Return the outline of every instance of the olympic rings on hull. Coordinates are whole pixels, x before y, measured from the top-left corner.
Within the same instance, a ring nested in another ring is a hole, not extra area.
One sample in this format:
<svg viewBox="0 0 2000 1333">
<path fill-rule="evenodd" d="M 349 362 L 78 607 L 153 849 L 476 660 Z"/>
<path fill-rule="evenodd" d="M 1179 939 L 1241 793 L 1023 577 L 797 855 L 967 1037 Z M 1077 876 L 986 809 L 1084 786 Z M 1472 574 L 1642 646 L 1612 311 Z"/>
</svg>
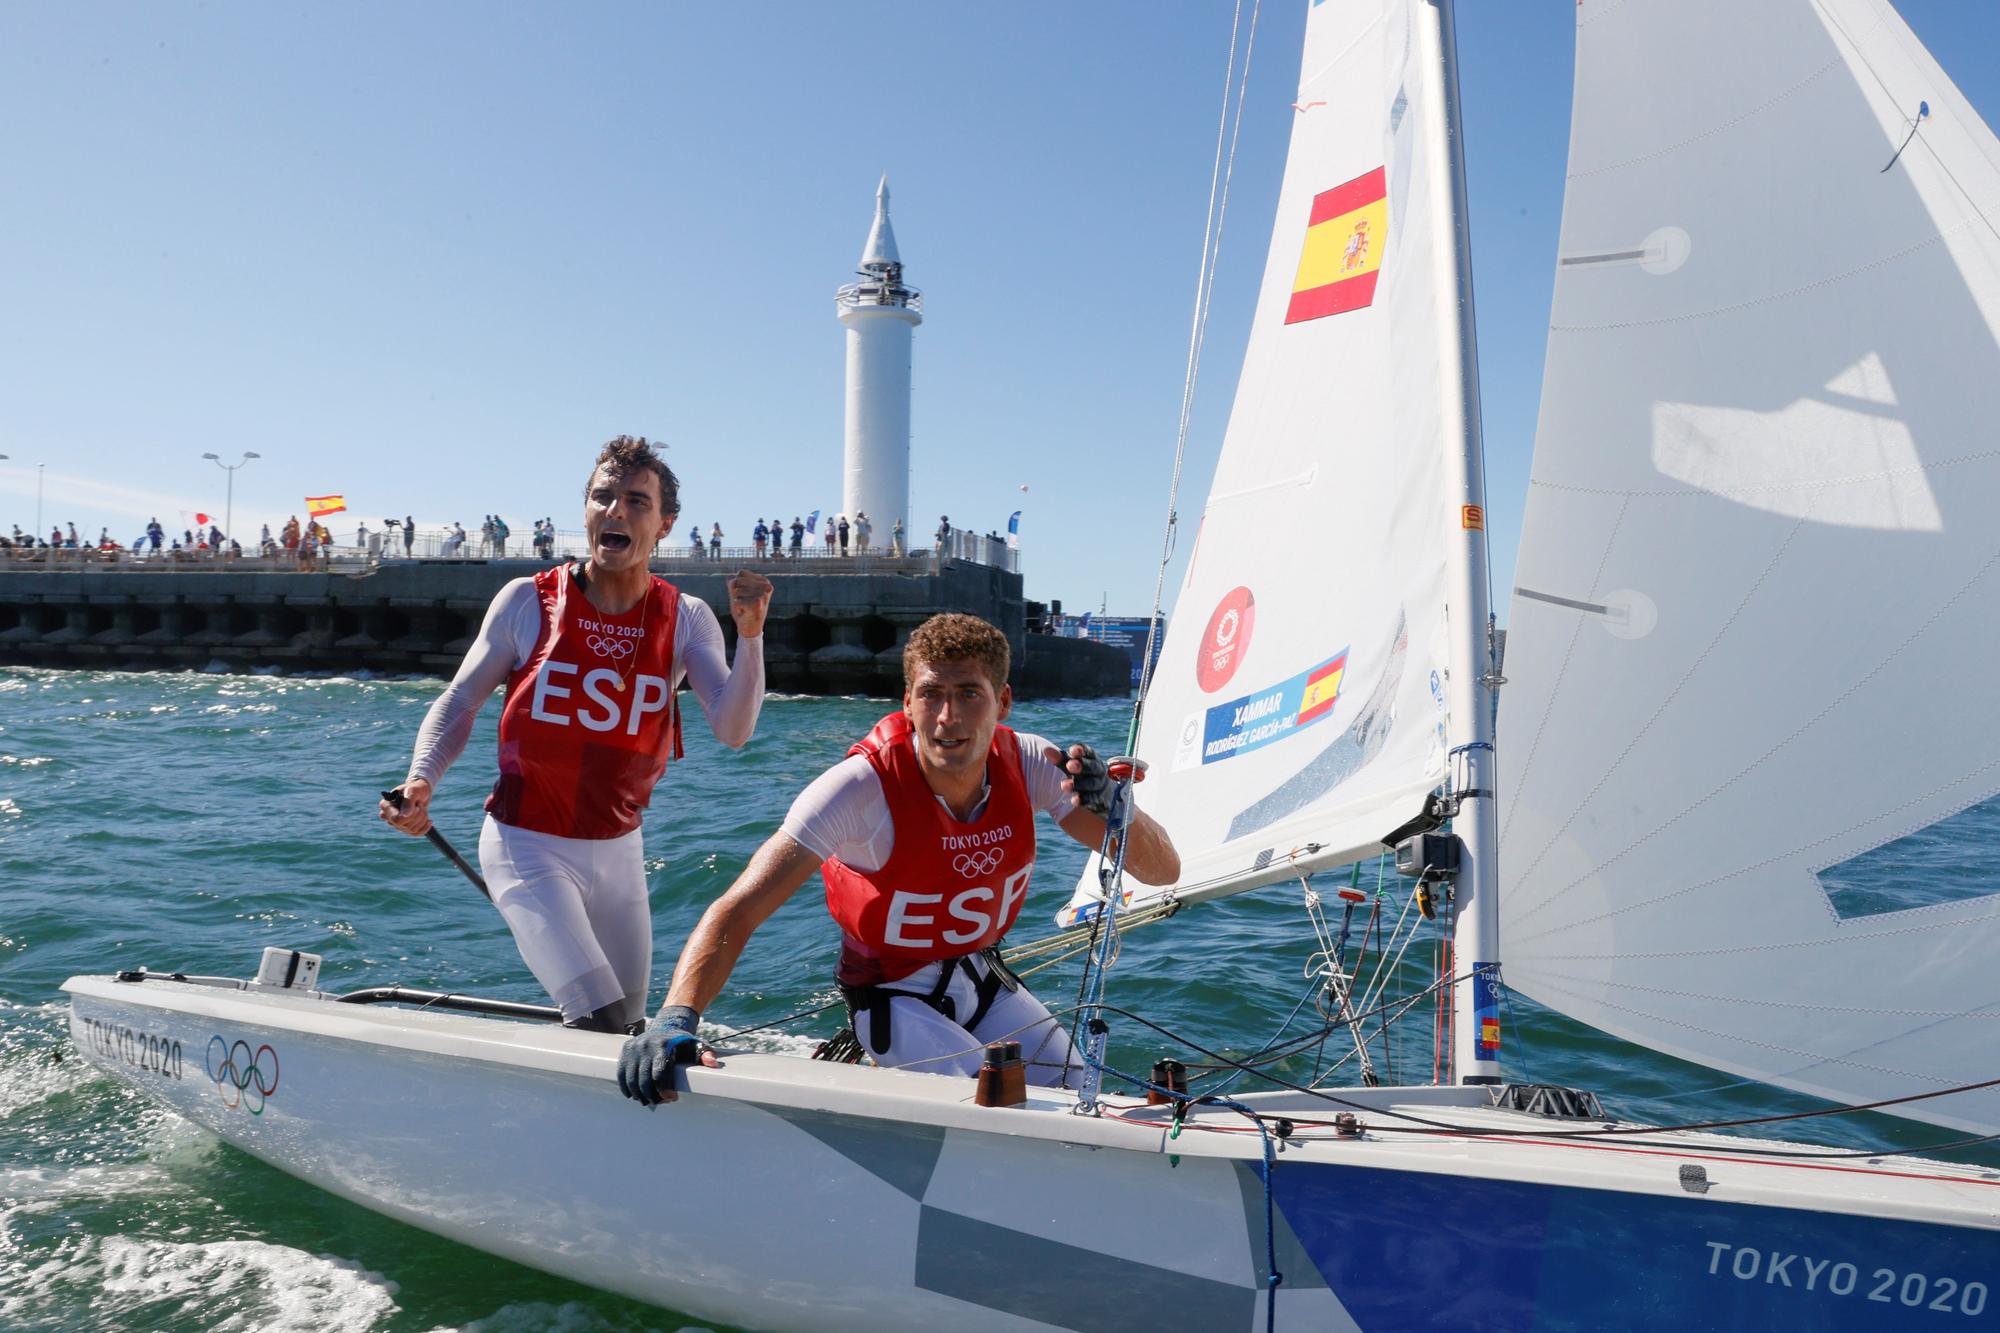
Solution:
<svg viewBox="0 0 2000 1333">
<path fill-rule="evenodd" d="M 270 1044 L 261 1044 L 253 1050 L 242 1038 L 230 1042 L 218 1034 L 211 1037 L 205 1056 L 205 1069 L 228 1108 L 244 1107 L 253 1115 L 261 1115 L 268 1100 L 277 1093 L 279 1085 L 279 1057 Z"/>
</svg>

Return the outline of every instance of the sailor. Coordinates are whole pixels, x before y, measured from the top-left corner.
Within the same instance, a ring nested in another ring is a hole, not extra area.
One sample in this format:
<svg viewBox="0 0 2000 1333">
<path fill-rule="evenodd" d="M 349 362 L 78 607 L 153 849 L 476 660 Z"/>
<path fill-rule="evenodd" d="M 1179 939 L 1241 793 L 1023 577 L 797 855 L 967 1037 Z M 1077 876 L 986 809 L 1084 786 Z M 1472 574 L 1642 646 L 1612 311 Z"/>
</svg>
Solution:
<svg viewBox="0 0 2000 1333">
<path fill-rule="evenodd" d="M 499 777 L 488 799 L 478 854 L 487 884 L 529 967 L 572 1026 L 610 1032 L 636 1030 L 644 1018 L 653 943 L 641 837 L 641 816 L 669 759 L 681 757 L 677 686 L 685 676 L 720 742 L 739 749 L 754 732 L 764 692 L 762 634 L 773 586 L 761 575 L 742 571 L 729 581 L 730 608 L 738 633 L 735 667 L 728 666 L 721 629 L 708 605 L 649 572 L 648 559 L 679 513 L 676 476 L 643 438 L 619 436 L 601 450 L 585 490 L 588 558 L 508 582 L 498 594 L 453 681 L 430 708 L 418 734 L 399 809 L 383 800 L 380 817 L 411 836 L 427 833 L 433 789 L 466 745 L 479 707 L 496 688 L 506 687 L 499 725 Z"/>
<path fill-rule="evenodd" d="M 997 947 L 1022 910 L 1036 854 L 1035 813 L 1047 812 L 1067 836 L 1094 850 L 1103 840 L 1111 787 L 1104 764 L 1088 745 L 1057 746 L 1001 725 L 1011 711 L 1008 640 L 977 616 L 944 613 L 914 631 L 904 651 L 905 700 L 840 762 L 809 785 L 729 890 L 706 910 L 682 952 L 665 1004 L 644 1034 L 627 1041 L 619 1066 L 624 1094 L 646 1104 L 674 1100 L 672 1068 L 703 1058 L 695 1033 L 700 1011 L 718 996 L 752 932 L 819 870 L 843 941 L 836 972 L 855 1036 L 878 1065 L 969 1076 L 977 1071 L 986 1041 L 1020 1039 L 1031 1082 L 1058 1084 L 1072 1058 L 1062 1027 L 1005 966 Z M 1170 883 L 1179 876 L 1179 856 L 1158 822 L 1135 810 L 1125 868 L 1144 883 Z"/>
</svg>

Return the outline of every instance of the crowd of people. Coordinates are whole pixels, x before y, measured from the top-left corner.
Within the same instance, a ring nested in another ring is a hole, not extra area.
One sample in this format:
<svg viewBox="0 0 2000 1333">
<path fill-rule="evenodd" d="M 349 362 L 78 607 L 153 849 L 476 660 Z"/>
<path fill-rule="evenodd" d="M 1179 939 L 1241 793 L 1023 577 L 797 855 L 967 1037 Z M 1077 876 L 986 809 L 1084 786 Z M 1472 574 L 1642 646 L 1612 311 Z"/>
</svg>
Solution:
<svg viewBox="0 0 2000 1333">
<path fill-rule="evenodd" d="M 901 518 L 895 519 L 885 535 L 866 512 L 857 510 L 852 517 L 845 513 L 814 510 L 806 516 L 795 514 L 788 523 L 781 514 L 756 518 L 750 533 L 750 549 L 756 559 L 801 559 L 818 554 L 822 545 L 826 556 L 840 557 L 882 555 L 899 558 L 908 552 L 905 528 Z M 724 533 L 720 523 L 711 523 L 705 534 L 699 523 L 689 525 L 689 552 L 693 558 L 721 558 L 725 546 Z"/>
<path fill-rule="evenodd" d="M 903 520 L 895 520 L 885 535 L 867 513 L 813 512 L 808 515 L 758 517 L 750 531 L 750 550 L 757 560 L 801 559 L 821 554 L 830 557 L 905 556 L 909 550 Z M 154 516 L 128 548 L 102 529 L 95 543 L 81 539 L 74 523 L 53 527 L 45 540 L 14 525 L 11 537 L 0 536 L 0 555 L 73 550 L 101 557 L 125 553 L 174 560 L 244 556 L 243 546 L 212 523 L 188 528 L 175 537 Z M 386 519 L 375 531 L 363 520 L 355 531 L 351 552 L 372 560 L 401 557 L 508 558 L 512 529 L 499 514 L 487 514 L 478 529 L 477 542 L 460 521 L 440 529 L 418 549 L 419 534 L 414 516 Z M 268 561 L 304 569 L 328 567 L 336 551 L 345 547 L 321 521 L 291 516 L 275 536 L 265 523 L 253 551 Z M 989 532 L 983 547 L 975 533 L 954 528 L 948 516 L 941 516 L 933 537 L 935 552 L 997 562 L 1006 540 Z M 689 523 L 687 552 L 692 558 L 721 560 L 726 547 L 721 523 Z M 556 560 L 560 535 L 551 517 L 535 518 L 528 550 L 511 553 L 547 562 Z"/>
</svg>

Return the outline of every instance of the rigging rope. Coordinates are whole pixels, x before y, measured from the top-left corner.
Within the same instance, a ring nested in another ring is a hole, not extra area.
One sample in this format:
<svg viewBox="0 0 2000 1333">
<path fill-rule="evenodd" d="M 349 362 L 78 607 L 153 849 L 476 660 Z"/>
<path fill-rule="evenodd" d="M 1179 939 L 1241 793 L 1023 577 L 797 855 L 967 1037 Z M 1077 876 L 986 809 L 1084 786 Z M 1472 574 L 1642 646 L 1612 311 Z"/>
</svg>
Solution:
<svg viewBox="0 0 2000 1333">
<path fill-rule="evenodd" d="M 1141 679 L 1128 736 L 1127 751 L 1134 753 L 1155 663 L 1155 648 L 1160 632 L 1166 571 L 1176 547 L 1178 497 L 1213 287 L 1215 264 L 1224 232 L 1230 187 L 1262 0 L 1253 0 L 1248 28 L 1242 35 L 1243 59 L 1240 74 L 1236 62 L 1243 3 L 1237 0 L 1234 11 L 1215 153 L 1180 408 L 1163 543 L 1141 668 Z M 1230 106 L 1232 84 L 1236 95 L 1233 121 Z"/>
</svg>

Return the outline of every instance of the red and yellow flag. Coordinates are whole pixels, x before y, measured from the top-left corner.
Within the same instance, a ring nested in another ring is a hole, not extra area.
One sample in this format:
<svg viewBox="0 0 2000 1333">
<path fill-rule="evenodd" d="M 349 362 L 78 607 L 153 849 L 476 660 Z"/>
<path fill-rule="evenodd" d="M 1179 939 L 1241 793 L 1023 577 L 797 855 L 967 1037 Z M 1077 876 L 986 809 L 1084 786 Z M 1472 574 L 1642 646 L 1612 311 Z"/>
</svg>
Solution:
<svg viewBox="0 0 2000 1333">
<path fill-rule="evenodd" d="M 1372 304 L 1387 238 L 1386 173 L 1382 167 L 1315 196 L 1285 323 L 1290 324 L 1362 308 Z"/>
<path fill-rule="evenodd" d="M 1345 651 L 1311 673 L 1306 681 L 1297 716 L 1297 725 L 1302 726 L 1318 719 L 1332 710 L 1339 696 L 1347 655 Z"/>
<path fill-rule="evenodd" d="M 347 507 L 343 495 L 305 496 L 305 504 L 310 518 L 319 518 L 345 511 Z"/>
</svg>

